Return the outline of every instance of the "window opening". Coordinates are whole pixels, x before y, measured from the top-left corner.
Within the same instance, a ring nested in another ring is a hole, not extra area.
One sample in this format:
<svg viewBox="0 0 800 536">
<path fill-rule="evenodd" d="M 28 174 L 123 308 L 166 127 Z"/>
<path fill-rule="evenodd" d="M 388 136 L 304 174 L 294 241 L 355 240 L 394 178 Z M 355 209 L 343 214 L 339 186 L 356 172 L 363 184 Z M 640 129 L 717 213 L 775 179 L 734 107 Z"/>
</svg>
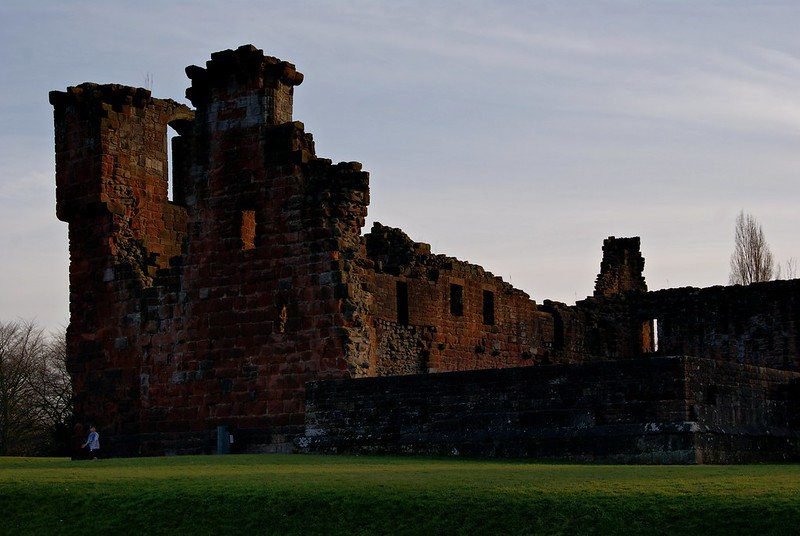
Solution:
<svg viewBox="0 0 800 536">
<path fill-rule="evenodd" d="M 255 234 L 256 230 L 255 211 L 251 210 L 246 210 L 241 213 L 240 233 L 242 244 L 242 250 L 250 250 L 255 248 Z"/>
<path fill-rule="evenodd" d="M 483 323 L 486 325 L 494 325 L 495 323 L 494 296 L 494 292 L 485 290 L 483 292 Z"/>
<path fill-rule="evenodd" d="M 463 286 L 456 284 L 450 284 L 450 313 L 455 316 L 463 316 L 464 309 L 463 298 Z"/>
<path fill-rule="evenodd" d="M 397 322 L 402 325 L 408 325 L 409 321 L 408 285 L 406 282 L 398 281 L 396 285 L 397 313 Z"/>
<path fill-rule="evenodd" d="M 285 304 L 281 306 L 278 321 L 278 327 L 277 331 L 280 333 L 285 333 L 288 319 L 288 312 Z"/>
<path fill-rule="evenodd" d="M 658 351 L 658 322 L 656 318 L 643 322 L 642 327 L 642 353 L 653 353 Z"/>
<path fill-rule="evenodd" d="M 167 200 L 173 202 L 175 201 L 174 167 L 175 163 L 173 152 L 173 139 L 180 135 L 168 124 L 166 134 L 166 164 L 165 162 L 167 181 Z"/>
<path fill-rule="evenodd" d="M 658 319 L 654 318 L 652 322 L 653 328 L 652 326 L 653 336 L 653 346 L 654 352 L 658 352 L 659 350 L 658 327 Z"/>
</svg>

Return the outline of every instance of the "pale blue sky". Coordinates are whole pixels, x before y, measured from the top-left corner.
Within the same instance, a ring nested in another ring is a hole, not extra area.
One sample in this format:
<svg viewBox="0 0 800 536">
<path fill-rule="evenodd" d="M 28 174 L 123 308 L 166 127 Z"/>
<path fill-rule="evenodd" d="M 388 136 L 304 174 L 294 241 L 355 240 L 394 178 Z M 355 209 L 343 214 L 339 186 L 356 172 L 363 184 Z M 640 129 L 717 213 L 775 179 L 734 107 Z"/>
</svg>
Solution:
<svg viewBox="0 0 800 536">
<path fill-rule="evenodd" d="M 549 298 L 572 302 L 591 293 L 605 236 L 641 236 L 649 287 L 725 284 L 735 216 L 742 207 L 760 219 L 777 259 L 800 257 L 797 208 L 800 195 L 800 2 L 503 2 L 272 2 L 224 1 L 48 2 L 3 0 L 0 11 L 0 320 L 32 316 L 51 328 L 67 322 L 67 226 L 55 219 L 52 114 L 46 92 L 87 81 L 143 85 L 150 74 L 155 96 L 184 101 L 185 65 L 203 63 L 211 52 L 250 43 L 294 64 L 307 76 L 295 95 L 295 116 L 314 134 L 319 155 L 337 160 L 359 160 L 371 174 L 372 198 L 369 220 L 403 228 L 416 240 L 431 243 L 435 251 L 478 263 L 531 294 L 538 301 Z"/>
</svg>

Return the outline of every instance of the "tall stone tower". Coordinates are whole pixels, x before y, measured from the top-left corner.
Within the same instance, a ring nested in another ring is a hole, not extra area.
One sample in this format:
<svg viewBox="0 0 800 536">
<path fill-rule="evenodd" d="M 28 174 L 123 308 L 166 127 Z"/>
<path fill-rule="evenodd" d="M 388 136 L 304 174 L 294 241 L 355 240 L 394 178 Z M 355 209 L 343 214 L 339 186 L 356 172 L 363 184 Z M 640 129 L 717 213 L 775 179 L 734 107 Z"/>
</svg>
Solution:
<svg viewBox="0 0 800 536">
<path fill-rule="evenodd" d="M 229 426 L 243 450 L 286 450 L 303 427 L 305 382 L 313 379 L 367 375 L 372 367 L 367 316 L 370 293 L 363 266 L 355 262 L 368 202 L 368 176 L 356 162 L 338 164 L 316 157 L 312 138 L 292 116 L 293 90 L 304 78 L 292 65 L 248 46 L 213 54 L 205 67 L 186 68 L 192 84 L 187 93 L 197 112 L 172 101 L 153 98 L 147 90 L 116 85 L 85 84 L 49 95 L 55 114 L 57 216 L 69 223 L 71 320 L 68 332 L 68 364 L 75 390 L 75 411 L 78 422 L 98 424 L 106 446 L 122 455 L 209 451 L 217 425 Z M 173 198 L 168 197 L 167 126 L 179 132 L 173 140 Z"/>
<path fill-rule="evenodd" d="M 97 422 L 126 434 L 136 433 L 139 413 L 139 357 L 135 347 L 141 315 L 136 293 L 152 286 L 158 270 L 168 267 L 171 259 L 180 254 L 186 223 L 186 210 L 167 201 L 167 127 L 170 122 L 190 121 L 193 114 L 189 108 L 169 100 L 154 99 L 147 90 L 114 85 L 99 85 L 86 83 L 63 92 L 51 92 L 50 100 L 55 110 L 57 213 L 59 219 L 69 223 L 70 253 L 70 324 L 68 330 L 69 367 L 74 379 L 75 407 L 83 423 Z"/>
</svg>

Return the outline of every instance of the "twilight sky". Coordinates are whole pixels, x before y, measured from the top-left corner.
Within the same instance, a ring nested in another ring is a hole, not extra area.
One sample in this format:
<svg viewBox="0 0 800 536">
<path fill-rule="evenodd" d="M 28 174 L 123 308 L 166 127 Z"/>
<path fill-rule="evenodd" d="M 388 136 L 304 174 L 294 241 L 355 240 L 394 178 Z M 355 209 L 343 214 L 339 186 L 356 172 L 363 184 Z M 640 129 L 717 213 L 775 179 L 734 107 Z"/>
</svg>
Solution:
<svg viewBox="0 0 800 536">
<path fill-rule="evenodd" d="M 649 288 L 725 284 L 736 215 L 741 208 L 757 216 L 778 261 L 800 256 L 797 210 L 800 186 L 800 2 L 667 2 L 619 1 L 462 2 L 149 1 L 113 2 L 2 0 L 0 14 L 0 319 L 35 318 L 50 329 L 68 323 L 67 225 L 55 219 L 52 109 L 46 93 L 86 81 L 143 86 L 150 76 L 155 96 L 185 101 L 185 65 L 202 65 L 212 52 L 249 43 L 293 64 L 307 76 L 295 94 L 295 115 L 314 135 L 319 156 L 361 162 L 371 174 L 372 201 L 369 220 L 403 228 L 413 239 L 430 243 L 434 250 L 482 265 L 541 301 L 547 297 L 571 303 L 591 293 L 605 236 L 641 236 Z"/>
</svg>

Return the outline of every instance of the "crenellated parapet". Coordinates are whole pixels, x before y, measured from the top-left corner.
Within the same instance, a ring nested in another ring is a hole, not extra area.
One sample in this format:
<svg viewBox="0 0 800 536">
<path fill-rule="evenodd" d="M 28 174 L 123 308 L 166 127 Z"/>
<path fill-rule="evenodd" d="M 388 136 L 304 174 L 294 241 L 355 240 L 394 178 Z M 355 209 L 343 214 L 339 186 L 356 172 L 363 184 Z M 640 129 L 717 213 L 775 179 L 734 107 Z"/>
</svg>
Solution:
<svg viewBox="0 0 800 536">
<path fill-rule="evenodd" d="M 57 215 L 64 221 L 72 221 L 102 208 L 112 215 L 120 216 L 120 226 L 128 223 L 135 238 L 152 244 L 157 254 L 168 256 L 179 253 L 165 244 L 157 244 L 157 237 L 147 235 L 148 224 L 162 212 L 168 200 L 167 127 L 173 125 L 186 132 L 194 117 L 193 110 L 170 99 L 154 99 L 149 90 L 113 84 L 102 85 L 85 83 L 78 86 L 68 88 L 66 92 L 54 91 L 50 93 L 50 102 L 54 106 L 56 159 Z M 177 176 L 174 181 L 180 182 L 183 177 Z"/>
<path fill-rule="evenodd" d="M 96 330 L 102 321 L 110 322 L 123 311 L 110 312 L 116 305 L 125 301 L 120 295 L 121 287 L 131 283 L 136 288 L 151 286 L 158 269 L 169 267 L 171 259 L 180 256 L 186 229 L 186 212 L 180 204 L 169 201 L 167 148 L 169 124 L 187 132 L 195 114 L 188 107 L 171 100 L 153 98 L 149 90 L 113 84 L 85 84 L 50 93 L 50 101 L 54 107 L 57 198 L 57 216 L 69 224 L 71 263 L 71 301 L 76 311 L 73 315 L 73 329 L 88 333 Z M 177 166 L 172 181 L 179 185 L 186 177 Z M 105 320 L 95 316 L 107 305 Z"/>
<path fill-rule="evenodd" d="M 293 87 L 302 84 L 303 74 L 297 71 L 293 64 L 265 55 L 263 51 L 251 45 L 246 45 L 234 50 L 226 50 L 212 54 L 205 68 L 193 66 L 186 67 L 186 73 L 193 85 L 186 91 L 186 96 L 201 113 L 207 113 L 209 122 L 217 123 L 217 128 L 221 131 L 260 124 L 277 125 L 292 121 Z"/>
</svg>

